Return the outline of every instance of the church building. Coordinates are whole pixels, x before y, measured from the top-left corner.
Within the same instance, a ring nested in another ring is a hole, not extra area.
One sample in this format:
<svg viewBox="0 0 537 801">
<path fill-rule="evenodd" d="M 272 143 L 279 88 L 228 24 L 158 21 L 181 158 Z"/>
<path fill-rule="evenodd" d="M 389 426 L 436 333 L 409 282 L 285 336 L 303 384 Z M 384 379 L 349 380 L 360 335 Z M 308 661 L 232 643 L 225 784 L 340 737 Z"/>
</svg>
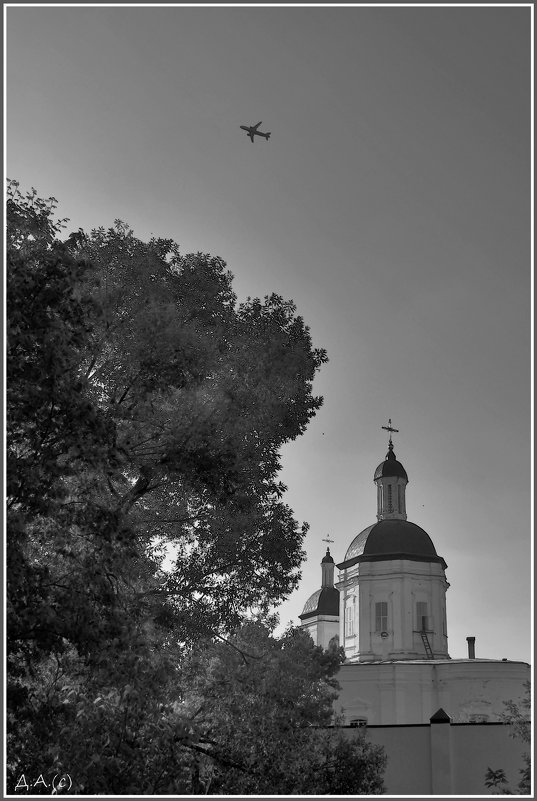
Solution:
<svg viewBox="0 0 537 801">
<path fill-rule="evenodd" d="M 475 657 L 475 636 L 468 637 L 468 659 L 451 659 L 449 655 L 446 595 L 450 586 L 446 578 L 447 564 L 424 529 L 407 519 L 406 489 L 409 479 L 403 464 L 396 458 L 391 435 L 394 430 L 390 420 L 386 428 L 390 433 L 387 455 L 374 471 L 373 480 L 376 488 L 377 520 L 360 531 L 351 541 L 342 560 L 336 564 L 328 548 L 321 564 L 321 587 L 309 597 L 300 616 L 301 627 L 309 632 L 316 644 L 325 648 L 335 640 L 344 648 L 346 659 L 338 675 L 340 690 L 336 711 L 342 715 L 344 724 L 370 728 L 406 727 L 419 727 L 441 722 L 457 725 L 501 723 L 505 701 L 522 699 L 530 674 L 530 666 L 522 662 Z M 410 770 L 408 786 L 403 783 L 401 792 L 418 792 L 416 767 Z M 453 782 L 447 782 L 441 791 L 453 792 Z"/>
<path fill-rule="evenodd" d="M 391 436 L 386 457 L 376 470 L 373 477 L 377 488 L 377 522 L 363 529 L 352 541 L 339 568 L 339 582 L 334 586 L 334 563 L 328 549 L 322 563 L 322 588 L 310 597 L 300 618 L 317 642 L 325 647 L 331 637 L 337 635 L 349 662 L 371 662 L 431 658 L 448 658 L 446 608 L 446 592 L 449 586 L 445 576 L 446 562 L 437 554 L 430 536 L 421 528 L 406 519 L 406 489 L 408 478 L 405 468 L 395 457 Z"/>
</svg>

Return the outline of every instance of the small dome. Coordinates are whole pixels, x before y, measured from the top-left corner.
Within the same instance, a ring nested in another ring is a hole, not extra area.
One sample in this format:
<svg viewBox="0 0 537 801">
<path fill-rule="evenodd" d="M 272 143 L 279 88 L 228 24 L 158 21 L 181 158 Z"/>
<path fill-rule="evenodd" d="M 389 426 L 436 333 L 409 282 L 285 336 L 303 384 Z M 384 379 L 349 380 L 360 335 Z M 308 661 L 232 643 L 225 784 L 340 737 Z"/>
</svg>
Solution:
<svg viewBox="0 0 537 801">
<path fill-rule="evenodd" d="M 385 459 L 376 469 L 374 475 L 374 481 L 383 477 L 399 477 L 404 478 L 408 483 L 408 476 L 402 464 L 397 460 L 393 451 L 393 445 L 390 441 L 389 445 L 389 449 Z"/>
<path fill-rule="evenodd" d="M 385 519 L 366 528 L 355 537 L 347 551 L 344 562 L 359 556 L 373 556 L 404 555 L 426 557 L 430 557 L 432 561 L 439 561 L 433 542 L 427 533 L 421 528 L 415 524 L 401 519 Z"/>
<path fill-rule="evenodd" d="M 329 548 L 327 548 L 327 550 L 326 555 L 322 558 L 322 563 L 330 563 L 334 564 L 334 561 L 330 553 Z"/>
<path fill-rule="evenodd" d="M 339 591 L 334 587 L 323 587 L 310 596 L 305 605 L 302 614 L 298 616 L 302 620 L 308 617 L 322 614 L 335 616 L 339 616 Z"/>
</svg>

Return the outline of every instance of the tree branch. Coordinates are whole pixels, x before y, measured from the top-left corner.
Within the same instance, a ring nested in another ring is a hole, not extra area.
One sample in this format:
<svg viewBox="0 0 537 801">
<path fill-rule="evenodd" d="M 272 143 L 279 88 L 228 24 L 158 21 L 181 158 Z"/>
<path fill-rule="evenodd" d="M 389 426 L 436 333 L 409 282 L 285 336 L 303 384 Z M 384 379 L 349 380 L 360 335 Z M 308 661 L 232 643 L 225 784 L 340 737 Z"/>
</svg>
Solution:
<svg viewBox="0 0 537 801">
<path fill-rule="evenodd" d="M 252 772 L 243 766 L 227 758 L 220 753 L 204 749 L 198 745 L 184 741 L 179 738 L 175 740 L 185 747 L 209 757 L 214 760 L 227 767 L 235 768 L 241 772 L 248 774 L 252 774 Z M 213 743 L 208 741 L 208 745 Z"/>
<path fill-rule="evenodd" d="M 127 386 L 120 398 L 116 403 L 121 404 L 124 400 L 129 391 L 134 385 L 137 379 L 140 375 L 141 374 L 141 370 L 139 370 L 136 374 L 132 380 Z"/>
</svg>

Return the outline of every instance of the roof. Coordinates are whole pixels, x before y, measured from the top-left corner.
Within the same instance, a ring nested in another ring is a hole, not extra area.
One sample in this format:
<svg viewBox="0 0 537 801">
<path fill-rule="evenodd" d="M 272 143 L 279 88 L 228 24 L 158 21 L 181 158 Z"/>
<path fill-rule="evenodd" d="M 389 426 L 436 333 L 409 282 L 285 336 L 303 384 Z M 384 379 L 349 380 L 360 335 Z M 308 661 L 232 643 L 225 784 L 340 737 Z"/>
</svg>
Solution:
<svg viewBox="0 0 537 801">
<path fill-rule="evenodd" d="M 430 723 L 450 723 L 451 719 L 443 709 L 444 708 L 439 708 L 435 714 L 430 718 Z"/>
<path fill-rule="evenodd" d="M 353 540 L 346 553 L 344 561 L 339 567 L 353 559 L 353 564 L 358 561 L 376 561 L 381 559 L 398 558 L 410 558 L 420 561 L 439 562 L 447 567 L 443 559 L 437 555 L 433 542 L 427 533 L 422 528 L 411 522 L 399 519 L 386 519 L 369 526 L 358 534 Z"/>
<path fill-rule="evenodd" d="M 389 449 L 384 461 L 379 464 L 374 473 L 374 480 L 384 477 L 400 477 L 404 479 L 408 482 L 408 477 L 405 469 L 401 463 L 397 460 L 393 451 L 393 445 L 390 440 Z"/>
<path fill-rule="evenodd" d="M 324 587 L 318 590 L 310 596 L 305 605 L 302 614 L 298 616 L 302 621 L 306 618 L 321 614 L 339 616 L 339 591 L 333 586 L 331 587 Z"/>
</svg>

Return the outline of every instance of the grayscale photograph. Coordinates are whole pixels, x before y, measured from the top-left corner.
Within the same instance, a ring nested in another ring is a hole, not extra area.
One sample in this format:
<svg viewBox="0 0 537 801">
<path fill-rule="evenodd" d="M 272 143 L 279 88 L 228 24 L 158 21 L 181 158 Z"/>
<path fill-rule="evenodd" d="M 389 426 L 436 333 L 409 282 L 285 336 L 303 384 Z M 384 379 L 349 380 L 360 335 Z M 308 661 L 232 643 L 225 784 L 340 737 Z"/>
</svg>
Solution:
<svg viewBox="0 0 537 801">
<path fill-rule="evenodd" d="M 4 797 L 374 796 L 477 797 L 532 794 L 533 502 L 533 102 L 533 4 L 518 4 L 202 3 L 8 3 L 4 5 L 5 392 L 4 711 Z"/>
</svg>

